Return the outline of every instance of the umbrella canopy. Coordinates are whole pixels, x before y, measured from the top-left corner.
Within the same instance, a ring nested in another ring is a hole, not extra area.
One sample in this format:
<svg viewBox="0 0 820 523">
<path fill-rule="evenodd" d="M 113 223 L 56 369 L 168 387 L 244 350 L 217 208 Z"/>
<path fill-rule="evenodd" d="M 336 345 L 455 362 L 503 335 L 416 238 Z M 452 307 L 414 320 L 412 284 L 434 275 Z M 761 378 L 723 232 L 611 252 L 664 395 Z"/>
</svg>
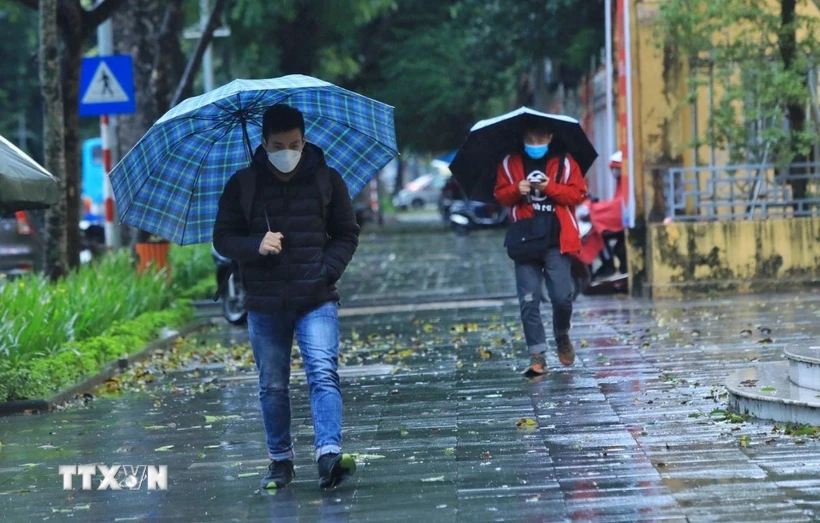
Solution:
<svg viewBox="0 0 820 523">
<path fill-rule="evenodd" d="M 40 209 L 56 204 L 59 198 L 59 181 L 25 153 L 0 135 L 0 211 L 5 212 Z"/>
<path fill-rule="evenodd" d="M 567 116 L 543 113 L 527 107 L 522 107 L 516 110 L 497 117 L 476 123 L 450 166 L 450 170 L 471 198 L 483 201 L 493 201 L 493 192 L 498 164 L 510 153 L 522 150 L 522 129 L 525 118 L 542 118 L 550 123 L 554 133 L 554 145 L 567 151 L 575 160 L 585 175 L 598 155 L 577 120 Z"/>
<path fill-rule="evenodd" d="M 392 107 L 312 77 L 293 75 L 275 79 L 257 80 L 236 80 L 206 94 L 185 100 L 162 117 L 112 171 L 111 180 L 123 222 L 184 245 L 211 241 L 219 198 L 228 179 L 237 171 L 248 166 L 253 148 L 262 143 L 261 130 L 263 113 L 272 105 L 284 103 L 304 113 L 307 140 L 323 149 L 328 165 L 340 172 L 353 196 L 397 154 Z"/>
</svg>

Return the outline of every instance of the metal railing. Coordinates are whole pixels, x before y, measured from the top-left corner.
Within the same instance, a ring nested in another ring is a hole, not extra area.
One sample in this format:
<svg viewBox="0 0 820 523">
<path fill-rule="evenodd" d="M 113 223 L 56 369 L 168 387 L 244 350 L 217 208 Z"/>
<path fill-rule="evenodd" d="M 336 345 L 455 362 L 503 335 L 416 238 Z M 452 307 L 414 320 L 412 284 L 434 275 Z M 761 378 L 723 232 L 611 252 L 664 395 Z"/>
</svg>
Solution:
<svg viewBox="0 0 820 523">
<path fill-rule="evenodd" d="M 667 216 L 676 221 L 733 220 L 774 217 L 820 216 L 820 163 L 792 164 L 788 169 L 780 169 L 773 165 L 739 165 L 687 168 L 672 168 L 667 171 L 664 186 Z M 806 198 L 794 199 L 791 185 L 802 180 L 806 185 Z"/>
</svg>

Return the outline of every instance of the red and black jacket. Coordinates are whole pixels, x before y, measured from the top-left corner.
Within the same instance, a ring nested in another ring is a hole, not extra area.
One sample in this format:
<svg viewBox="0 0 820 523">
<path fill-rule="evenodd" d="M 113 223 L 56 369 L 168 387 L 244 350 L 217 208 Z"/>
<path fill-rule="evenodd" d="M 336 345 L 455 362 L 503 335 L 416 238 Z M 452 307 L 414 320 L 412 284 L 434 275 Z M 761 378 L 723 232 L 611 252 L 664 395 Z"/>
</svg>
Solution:
<svg viewBox="0 0 820 523">
<path fill-rule="evenodd" d="M 560 180 L 555 179 L 560 159 L 556 156 L 547 160 L 546 171 L 549 180 L 544 193 L 555 203 L 555 215 L 560 225 L 560 251 L 565 254 L 577 253 L 581 248 L 581 238 L 575 215 L 575 207 L 586 199 L 587 187 L 579 166 L 570 155 L 565 155 Z M 532 204 L 528 202 L 526 197 L 520 194 L 518 184 L 526 178 L 523 160 L 519 152 L 507 156 L 498 166 L 496 184 L 494 194 L 499 203 L 510 208 L 510 218 L 513 222 L 523 219 L 534 217 L 535 212 Z"/>
</svg>

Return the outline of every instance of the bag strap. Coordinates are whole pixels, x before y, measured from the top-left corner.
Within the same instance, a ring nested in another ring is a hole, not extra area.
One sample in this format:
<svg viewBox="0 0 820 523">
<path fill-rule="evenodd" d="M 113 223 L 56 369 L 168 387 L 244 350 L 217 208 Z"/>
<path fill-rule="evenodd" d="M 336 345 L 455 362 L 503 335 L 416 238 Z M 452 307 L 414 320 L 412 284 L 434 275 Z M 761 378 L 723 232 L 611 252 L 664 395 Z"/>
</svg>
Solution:
<svg viewBox="0 0 820 523">
<path fill-rule="evenodd" d="M 327 209 L 332 200 L 333 186 L 332 188 L 331 171 L 327 165 L 323 165 L 316 169 L 314 176 L 316 183 L 320 193 L 322 220 L 326 222 L 327 214 Z"/>
<path fill-rule="evenodd" d="M 562 177 L 561 175 L 564 168 L 564 166 L 566 162 L 566 154 L 562 154 L 559 158 L 558 168 L 557 171 L 556 176 L 556 180 L 558 183 L 562 183 L 561 181 Z"/>
<path fill-rule="evenodd" d="M 237 172 L 236 176 L 240 186 L 240 205 L 249 227 L 251 223 L 252 211 L 257 178 L 256 171 L 253 167 L 248 167 Z"/>
</svg>

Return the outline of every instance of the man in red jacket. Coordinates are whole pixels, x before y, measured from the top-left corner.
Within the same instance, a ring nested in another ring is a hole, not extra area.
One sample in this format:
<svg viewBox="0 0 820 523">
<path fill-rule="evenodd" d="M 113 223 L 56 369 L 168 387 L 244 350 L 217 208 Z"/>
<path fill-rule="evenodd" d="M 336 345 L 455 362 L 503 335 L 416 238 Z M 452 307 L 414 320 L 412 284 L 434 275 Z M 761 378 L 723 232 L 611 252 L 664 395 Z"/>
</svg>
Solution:
<svg viewBox="0 0 820 523">
<path fill-rule="evenodd" d="M 553 311 L 553 332 L 561 364 L 568 366 L 574 364 L 575 352 L 569 336 L 573 299 L 573 286 L 570 255 L 581 250 L 581 239 L 574 213 L 575 207 L 586 199 L 587 187 L 578 164 L 569 154 L 561 154 L 557 149 L 559 144 L 546 120 L 538 118 L 524 121 L 522 151 L 509 154 L 498 166 L 495 194 L 496 201 L 510 208 L 510 215 L 513 222 L 541 215 L 549 223 L 548 246 L 540 263 L 515 263 L 515 274 L 523 327 L 531 358 L 530 365 L 523 374 L 529 378 L 546 374 L 547 368 L 544 354 L 548 347 L 545 329 L 540 313 L 541 291 L 545 279 Z"/>
</svg>

